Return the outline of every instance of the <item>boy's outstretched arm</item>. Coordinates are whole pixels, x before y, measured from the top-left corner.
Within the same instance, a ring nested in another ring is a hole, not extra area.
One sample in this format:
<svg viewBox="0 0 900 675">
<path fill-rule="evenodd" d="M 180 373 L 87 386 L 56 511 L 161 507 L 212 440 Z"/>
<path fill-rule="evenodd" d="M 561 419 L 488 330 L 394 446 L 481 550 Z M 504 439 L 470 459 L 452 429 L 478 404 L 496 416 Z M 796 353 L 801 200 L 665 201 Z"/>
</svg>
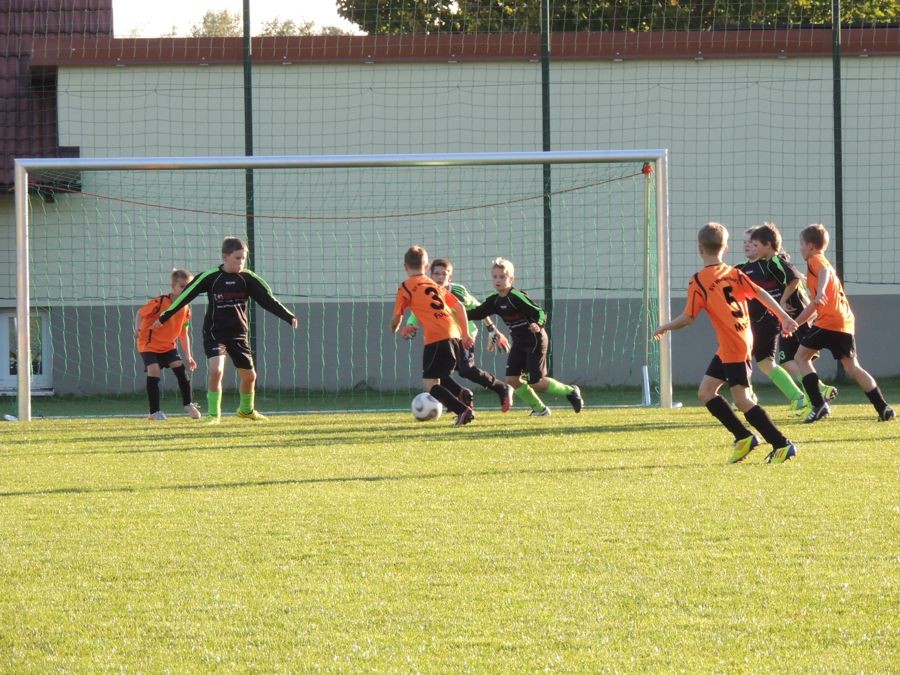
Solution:
<svg viewBox="0 0 900 675">
<path fill-rule="evenodd" d="M 402 320 L 402 314 L 398 315 L 394 315 L 391 320 L 390 325 L 390 329 L 391 333 L 395 333 L 398 331 L 400 324 Z"/>
<path fill-rule="evenodd" d="M 658 341 L 665 333 L 683 328 L 689 326 L 694 322 L 694 318 L 683 313 L 671 321 L 665 324 L 660 325 L 654 332 L 652 338 Z"/>
</svg>

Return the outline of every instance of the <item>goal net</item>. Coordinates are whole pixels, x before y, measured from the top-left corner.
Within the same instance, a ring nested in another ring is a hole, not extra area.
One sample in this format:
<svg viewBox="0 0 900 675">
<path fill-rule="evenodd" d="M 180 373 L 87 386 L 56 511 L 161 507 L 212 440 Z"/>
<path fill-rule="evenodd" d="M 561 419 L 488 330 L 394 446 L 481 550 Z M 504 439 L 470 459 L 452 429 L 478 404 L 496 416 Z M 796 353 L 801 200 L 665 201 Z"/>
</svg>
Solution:
<svg viewBox="0 0 900 675">
<path fill-rule="evenodd" d="M 19 160 L 17 198 L 18 307 L 10 329 L 11 376 L 17 378 L 18 416 L 139 413 L 144 410 L 145 378 L 133 331 L 135 312 L 149 299 L 169 291 L 172 268 L 186 268 L 196 274 L 220 265 L 222 238 L 237 235 L 251 244 L 249 266 L 301 320 L 297 332 L 258 307 L 252 308 L 252 340 L 257 365 L 260 408 L 267 411 L 393 409 L 405 406 L 421 380 L 421 335 L 408 342 L 388 332 L 396 289 L 404 277 L 403 254 L 412 243 L 454 263 L 454 279 L 481 300 L 491 292 L 491 259 L 502 256 L 516 264 L 515 285 L 550 312 L 551 370 L 556 379 L 581 385 L 589 404 L 670 405 L 671 397 L 667 344 L 650 341 L 650 332 L 668 310 L 665 151 L 243 158 Z M 206 297 L 193 302 L 192 349 L 199 366 L 192 377 L 196 400 L 204 402 L 206 367 L 201 334 Z M 479 367 L 502 378 L 506 355 L 488 351 L 485 331 L 475 345 Z M 174 377 L 163 374 L 164 404 L 180 411 Z M 236 391 L 233 369 L 226 367 L 225 411 Z M 17 377 L 30 361 L 32 378 Z"/>
</svg>

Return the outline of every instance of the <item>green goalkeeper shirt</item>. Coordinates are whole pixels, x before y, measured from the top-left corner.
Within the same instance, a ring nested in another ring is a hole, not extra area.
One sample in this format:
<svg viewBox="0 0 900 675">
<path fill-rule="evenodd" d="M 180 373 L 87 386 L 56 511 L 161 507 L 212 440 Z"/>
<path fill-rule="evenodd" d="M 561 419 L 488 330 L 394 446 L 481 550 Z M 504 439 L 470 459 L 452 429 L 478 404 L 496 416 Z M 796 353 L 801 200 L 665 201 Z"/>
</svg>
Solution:
<svg viewBox="0 0 900 675">
<path fill-rule="evenodd" d="M 450 287 L 450 291 L 461 303 L 466 310 L 479 306 L 481 304 L 479 300 L 474 297 L 462 284 L 455 283 L 451 283 Z M 469 334 L 474 340 L 477 335 L 478 330 L 475 321 L 468 321 Z M 407 326 L 418 326 L 419 322 L 412 313 L 407 321 Z"/>
</svg>

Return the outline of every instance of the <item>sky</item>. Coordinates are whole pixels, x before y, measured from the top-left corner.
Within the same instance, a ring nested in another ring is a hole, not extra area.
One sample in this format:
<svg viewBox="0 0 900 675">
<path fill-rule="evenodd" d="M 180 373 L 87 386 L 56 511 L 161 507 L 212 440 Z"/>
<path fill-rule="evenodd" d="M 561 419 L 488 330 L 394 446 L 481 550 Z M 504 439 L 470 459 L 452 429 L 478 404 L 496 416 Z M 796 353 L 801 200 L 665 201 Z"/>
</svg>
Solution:
<svg viewBox="0 0 900 675">
<path fill-rule="evenodd" d="M 208 10 L 219 11 L 225 9 L 241 15 L 243 7 L 243 0 L 152 0 L 148 2 L 140 0 L 113 0 L 114 33 L 116 37 L 157 37 L 170 32 L 174 26 L 178 36 L 189 36 L 191 28 L 201 22 L 202 18 Z M 354 26 L 339 17 L 333 0 L 250 0 L 251 31 L 257 33 L 264 22 L 277 18 L 284 20 L 290 19 L 297 23 L 314 21 L 317 28 L 328 26 L 337 26 L 346 30 L 353 30 Z"/>
</svg>

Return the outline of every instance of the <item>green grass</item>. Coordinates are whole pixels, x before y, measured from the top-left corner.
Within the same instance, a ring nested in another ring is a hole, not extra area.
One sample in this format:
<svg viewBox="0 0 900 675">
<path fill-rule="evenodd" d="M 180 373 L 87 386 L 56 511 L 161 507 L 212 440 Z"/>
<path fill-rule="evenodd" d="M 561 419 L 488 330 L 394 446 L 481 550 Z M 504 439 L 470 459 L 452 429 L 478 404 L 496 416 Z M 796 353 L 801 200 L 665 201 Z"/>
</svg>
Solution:
<svg viewBox="0 0 900 675">
<path fill-rule="evenodd" d="M 41 420 L 0 426 L 0 672 L 80 671 L 335 670 L 424 671 L 895 671 L 898 651 L 898 504 L 900 424 L 877 424 L 873 410 L 848 392 L 835 404 L 833 417 L 810 427 L 793 422 L 782 405 L 771 412 L 800 448 L 799 458 L 781 466 L 765 465 L 762 447 L 740 465 L 725 466 L 729 438 L 703 408 L 587 410 L 577 417 L 559 405 L 551 418 L 530 419 L 520 410 L 482 413 L 473 425 L 455 430 L 448 422 L 416 424 L 407 413 L 282 416 L 258 425 L 227 417 L 219 427 L 206 427 L 181 417 L 159 425 L 136 419 Z"/>
</svg>

